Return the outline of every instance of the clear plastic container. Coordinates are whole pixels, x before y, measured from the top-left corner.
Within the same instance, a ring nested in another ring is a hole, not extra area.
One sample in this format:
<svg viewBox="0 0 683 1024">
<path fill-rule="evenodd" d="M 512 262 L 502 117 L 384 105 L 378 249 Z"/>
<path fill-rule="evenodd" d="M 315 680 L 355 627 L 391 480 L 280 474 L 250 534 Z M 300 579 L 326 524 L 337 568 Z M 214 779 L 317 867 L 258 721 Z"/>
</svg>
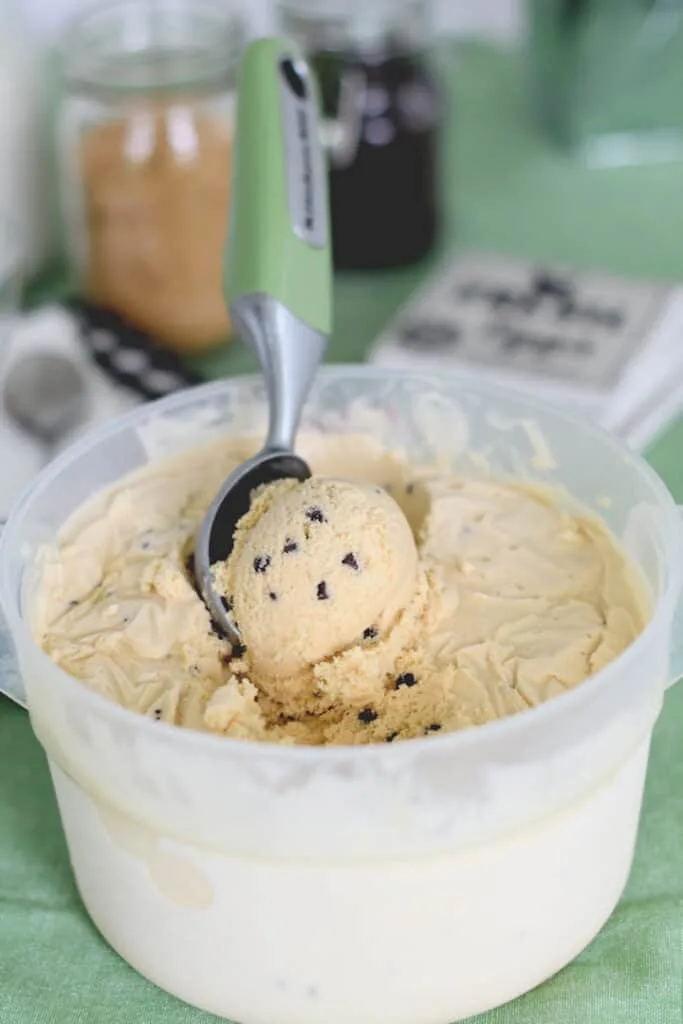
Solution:
<svg viewBox="0 0 683 1024">
<path fill-rule="evenodd" d="M 598 428 L 508 391 L 457 379 L 350 367 L 322 372 L 307 408 L 306 426 L 313 430 L 366 432 L 422 463 L 439 461 L 467 472 L 513 475 L 557 485 L 602 517 L 641 570 L 651 592 L 653 616 L 645 631 L 620 657 L 580 687 L 524 714 L 460 733 L 363 748 L 285 748 L 221 738 L 165 725 L 116 707 L 61 672 L 34 644 L 28 621 L 36 579 L 35 553 L 83 502 L 122 475 L 223 432 L 252 433 L 264 423 L 264 391 L 259 381 L 243 379 L 209 385 L 143 408 L 81 442 L 50 465 L 16 507 L 0 543 L 0 593 L 24 681 L 33 726 L 49 760 L 76 879 L 88 912 L 109 943 L 142 974 L 191 1003 L 245 1024 L 442 1024 L 491 1008 L 533 987 L 570 961 L 602 927 L 623 890 L 632 860 L 652 728 L 661 708 L 664 689 L 681 671 L 682 651 L 672 652 L 672 627 L 680 609 L 683 537 L 678 511 L 666 488 L 647 465 Z"/>
</svg>

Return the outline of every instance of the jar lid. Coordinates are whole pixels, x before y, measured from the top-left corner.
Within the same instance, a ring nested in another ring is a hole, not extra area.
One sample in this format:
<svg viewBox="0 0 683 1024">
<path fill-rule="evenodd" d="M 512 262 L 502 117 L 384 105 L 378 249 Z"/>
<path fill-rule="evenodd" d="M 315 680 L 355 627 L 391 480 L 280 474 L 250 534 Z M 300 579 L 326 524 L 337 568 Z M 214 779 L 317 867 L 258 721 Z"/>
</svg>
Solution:
<svg viewBox="0 0 683 1024">
<path fill-rule="evenodd" d="M 213 81 L 231 77 L 243 46 L 243 19 L 221 0 L 148 0 L 142 5 L 139 0 L 105 0 L 84 12 L 77 13 L 65 26 L 61 42 L 63 56 L 62 75 L 70 87 L 115 94 L 204 87 Z"/>
<path fill-rule="evenodd" d="M 428 0 L 279 0 L 278 6 L 284 14 L 294 18 L 302 18 L 322 27 L 324 23 L 337 23 L 349 30 L 359 42 L 370 43 L 383 37 L 396 26 L 412 8 L 421 14 L 428 6 Z"/>
</svg>

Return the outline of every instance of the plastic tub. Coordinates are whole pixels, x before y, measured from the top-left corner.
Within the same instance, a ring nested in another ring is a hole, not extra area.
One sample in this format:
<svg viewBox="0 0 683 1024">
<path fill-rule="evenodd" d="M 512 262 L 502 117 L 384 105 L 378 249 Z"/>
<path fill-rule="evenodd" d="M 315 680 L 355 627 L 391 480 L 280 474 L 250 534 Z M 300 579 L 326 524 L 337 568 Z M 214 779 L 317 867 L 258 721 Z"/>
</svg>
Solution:
<svg viewBox="0 0 683 1024">
<path fill-rule="evenodd" d="M 0 546 L 0 591 L 26 690 L 33 727 L 47 753 L 78 887 L 92 919 L 112 946 L 142 974 L 190 1003 L 247 1024 L 442 1024 L 501 1004 L 541 982 L 569 962 L 601 928 L 619 898 L 630 870 L 651 736 L 665 688 L 679 673 L 680 652 L 672 655 L 672 626 L 680 598 L 683 538 L 678 512 L 664 485 L 644 462 L 592 425 L 512 393 L 455 379 L 338 367 L 321 374 L 307 409 L 308 428 L 367 432 L 421 462 L 441 461 L 468 472 L 512 474 L 559 485 L 600 515 L 641 569 L 652 595 L 653 617 L 646 629 L 618 659 L 580 687 L 532 711 L 466 732 L 363 748 L 288 748 L 223 739 L 154 722 L 113 705 L 62 673 L 35 645 L 27 621 L 35 579 L 34 552 L 52 541 L 64 520 L 96 491 L 157 457 L 187 448 L 219 432 L 252 432 L 263 423 L 263 390 L 253 378 L 208 385 L 141 409 L 74 446 L 44 472 L 14 510 Z"/>
</svg>

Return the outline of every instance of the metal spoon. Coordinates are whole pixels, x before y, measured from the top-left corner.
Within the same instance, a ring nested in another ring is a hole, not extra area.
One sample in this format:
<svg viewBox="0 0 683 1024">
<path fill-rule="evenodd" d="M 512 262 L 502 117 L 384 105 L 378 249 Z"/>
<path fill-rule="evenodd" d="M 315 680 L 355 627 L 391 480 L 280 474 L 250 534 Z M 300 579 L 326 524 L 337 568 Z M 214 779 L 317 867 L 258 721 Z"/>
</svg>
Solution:
<svg viewBox="0 0 683 1024">
<path fill-rule="evenodd" d="M 84 376 L 74 362 L 63 355 L 47 351 L 28 355 L 15 361 L 8 370 L 3 385 L 3 404 L 10 418 L 23 430 L 42 444 L 46 453 L 46 461 L 50 461 L 56 450 L 69 432 L 85 420 L 87 408 L 87 390 Z"/>
<path fill-rule="evenodd" d="M 254 488 L 284 478 L 307 479 L 311 469 L 293 450 L 302 409 L 325 350 L 331 322 L 331 279 L 326 171 L 320 146 L 316 89 L 308 67 L 289 40 L 268 37 L 250 44 L 241 66 L 225 285 L 232 324 L 259 357 L 269 400 L 269 424 L 264 449 L 229 475 L 205 517 L 195 543 L 195 574 L 203 597 L 215 621 L 233 643 L 239 642 L 238 632 L 213 586 L 211 566 L 231 554 L 236 522 L 247 512 Z"/>
</svg>

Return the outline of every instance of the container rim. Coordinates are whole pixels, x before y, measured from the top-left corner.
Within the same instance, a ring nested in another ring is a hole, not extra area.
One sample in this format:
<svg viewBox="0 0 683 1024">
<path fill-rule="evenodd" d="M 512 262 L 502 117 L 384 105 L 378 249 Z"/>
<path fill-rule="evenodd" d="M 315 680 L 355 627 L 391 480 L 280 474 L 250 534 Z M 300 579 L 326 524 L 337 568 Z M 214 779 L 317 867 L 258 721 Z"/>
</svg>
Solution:
<svg viewBox="0 0 683 1024">
<path fill-rule="evenodd" d="M 508 739 L 529 728 L 541 728 L 608 687 L 646 644 L 664 613 L 673 612 L 679 599 L 683 569 L 683 533 L 677 505 L 663 481 L 645 460 L 600 426 L 577 415 L 511 387 L 478 381 L 453 373 L 434 374 L 342 363 L 320 369 L 318 381 L 364 379 L 381 374 L 382 379 L 409 379 L 451 384 L 494 401 L 498 397 L 516 397 L 530 411 L 547 412 L 610 450 L 646 478 L 666 517 L 665 526 L 676 540 L 668 581 L 650 620 L 635 640 L 610 663 L 574 688 L 525 711 L 464 730 L 404 740 L 397 744 L 373 744 L 334 746 L 282 745 L 262 741 L 238 739 L 152 720 L 103 697 L 58 667 L 35 642 L 21 609 L 21 600 L 9 583 L 9 553 L 17 547 L 14 536 L 27 509 L 42 491 L 86 453 L 127 427 L 133 427 L 159 413 L 171 412 L 202 399 L 207 400 L 243 383 L 253 385 L 262 379 L 256 374 L 235 376 L 195 386 L 132 410 L 70 446 L 37 476 L 18 499 L 0 535 L 0 599 L 13 642 L 32 647 L 39 659 L 58 680 L 64 694 L 121 725 L 138 731 L 142 737 L 166 737 L 184 750 L 223 751 L 237 757 L 275 760 L 292 765 L 319 762 L 330 768 L 352 756 L 365 762 L 398 763 L 424 750 L 455 753 L 487 740 Z"/>
</svg>

